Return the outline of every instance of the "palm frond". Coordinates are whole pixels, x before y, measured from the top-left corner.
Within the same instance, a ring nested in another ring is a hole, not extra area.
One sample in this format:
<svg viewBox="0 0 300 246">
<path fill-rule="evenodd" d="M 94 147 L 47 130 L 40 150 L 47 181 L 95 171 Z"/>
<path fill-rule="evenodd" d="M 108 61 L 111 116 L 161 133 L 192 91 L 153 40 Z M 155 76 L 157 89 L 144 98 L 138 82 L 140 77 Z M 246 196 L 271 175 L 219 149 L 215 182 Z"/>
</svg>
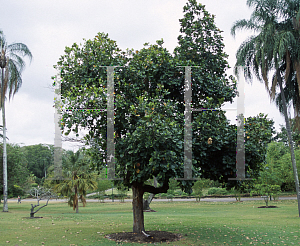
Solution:
<svg viewBox="0 0 300 246">
<path fill-rule="evenodd" d="M 9 100 L 16 93 L 21 86 L 22 85 L 22 81 L 21 74 L 25 66 L 25 63 L 22 57 L 28 57 L 31 62 L 33 56 L 29 49 L 26 45 L 21 43 L 16 43 L 8 44 L 7 45 L 6 40 L 2 30 L 0 33 L 1 51 L 3 56 L 8 58 L 8 61 L 6 65 L 5 69 L 8 74 L 5 79 L 6 79 L 6 87 L 4 91 L 6 95 L 7 91 L 7 88 L 9 88 Z"/>
<path fill-rule="evenodd" d="M 244 29 L 248 30 L 259 31 L 260 27 L 255 23 L 250 20 L 249 20 L 241 19 L 243 20 L 239 20 L 235 22 L 231 29 L 231 35 L 235 37 L 236 33 L 237 30 L 241 30 Z"/>
<path fill-rule="evenodd" d="M 286 56 L 286 61 L 285 59 L 286 65 L 285 80 L 286 81 L 287 81 L 290 75 L 291 67 L 291 62 L 290 53 L 287 49 Z"/>
<path fill-rule="evenodd" d="M 271 101 L 275 99 L 276 93 L 276 88 L 278 83 L 276 73 L 274 73 L 272 80 L 272 85 L 269 93 L 270 97 L 270 99 Z"/>
<path fill-rule="evenodd" d="M 80 195 L 80 198 L 79 198 L 83 204 L 83 206 L 84 208 L 86 204 L 86 200 L 84 195 Z"/>
<path fill-rule="evenodd" d="M 28 47 L 25 44 L 21 43 L 14 43 L 7 46 L 7 47 L 9 54 L 9 55 L 14 54 L 18 54 L 24 57 L 28 57 L 30 61 L 31 62 L 33 58 L 32 54 Z"/>
</svg>

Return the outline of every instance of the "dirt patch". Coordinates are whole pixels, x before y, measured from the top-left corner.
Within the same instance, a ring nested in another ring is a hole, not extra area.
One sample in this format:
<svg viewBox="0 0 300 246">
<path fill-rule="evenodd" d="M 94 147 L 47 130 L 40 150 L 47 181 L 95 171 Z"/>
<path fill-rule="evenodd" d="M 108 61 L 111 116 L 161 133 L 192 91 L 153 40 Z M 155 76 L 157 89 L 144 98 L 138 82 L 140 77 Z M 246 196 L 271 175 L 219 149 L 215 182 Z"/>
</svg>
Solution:
<svg viewBox="0 0 300 246">
<path fill-rule="evenodd" d="M 261 206 L 257 208 L 279 208 L 276 206 L 267 206 L 269 207 L 264 206 Z"/>
<path fill-rule="evenodd" d="M 145 233 L 149 235 L 149 237 L 145 236 L 146 235 L 130 232 L 126 232 L 109 234 L 105 236 L 107 239 L 116 241 L 117 242 L 125 242 L 146 243 L 150 243 L 171 242 L 179 240 L 180 240 L 182 236 L 180 234 L 176 234 L 164 231 L 146 231 Z"/>
</svg>

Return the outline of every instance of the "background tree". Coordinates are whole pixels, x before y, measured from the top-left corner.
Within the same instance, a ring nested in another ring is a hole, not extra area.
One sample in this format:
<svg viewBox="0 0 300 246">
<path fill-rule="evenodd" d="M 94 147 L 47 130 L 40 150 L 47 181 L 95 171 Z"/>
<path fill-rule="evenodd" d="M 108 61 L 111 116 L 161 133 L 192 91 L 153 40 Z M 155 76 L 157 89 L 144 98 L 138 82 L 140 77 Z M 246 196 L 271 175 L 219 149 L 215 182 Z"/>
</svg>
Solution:
<svg viewBox="0 0 300 246">
<path fill-rule="evenodd" d="M 300 132 L 296 126 L 296 122 L 295 119 L 290 119 L 291 127 L 292 133 L 291 131 L 293 143 L 295 148 L 299 148 L 300 146 Z M 284 145 L 288 147 L 289 145 L 288 137 L 286 128 L 284 125 L 280 125 L 280 130 L 276 135 L 274 138 L 275 141 L 284 143 Z"/>
<path fill-rule="evenodd" d="M 284 155 L 278 160 L 278 163 L 279 165 L 277 169 L 280 174 L 279 176 L 282 181 L 281 186 L 283 190 L 290 191 L 296 191 L 294 177 L 293 170 L 290 164 L 290 162 L 289 153 L 288 153 Z M 299 161 L 300 163 L 300 153 L 299 149 L 297 150 L 295 150 L 295 154 L 297 166 L 297 170 L 298 169 L 300 168 Z M 299 179 L 299 175 L 298 173 L 298 177 Z"/>
<path fill-rule="evenodd" d="M 172 202 L 174 195 L 175 197 L 175 191 L 178 187 L 178 181 L 174 179 L 170 179 L 169 182 L 169 188 L 167 192 L 167 198 L 171 200 Z"/>
<path fill-rule="evenodd" d="M 29 172 L 27 168 L 24 156 L 22 152 L 21 147 L 15 144 L 7 144 L 7 162 L 8 166 L 7 170 L 8 184 L 8 188 L 10 191 L 8 198 L 20 196 L 24 195 L 27 190 L 29 189 L 28 184 Z M 0 152 L 1 156 L 3 153 L 3 147 L 1 143 L 0 148 L 1 146 Z M 0 183 L 0 191 L 3 192 L 3 185 L 4 184 Z M 1 166 L 3 164 L 3 160 L 1 159 L 0 158 L 0 162 Z M 2 170 L 0 170 L 0 174 L 2 177 L 3 173 Z"/>
<path fill-rule="evenodd" d="M 59 183 L 54 185 L 54 191 L 59 194 L 66 196 L 69 198 L 68 204 L 78 213 L 79 211 L 79 198 L 85 207 L 86 202 L 85 198 L 87 190 L 95 190 L 97 187 L 97 183 L 96 181 L 98 176 L 95 172 L 91 172 L 86 160 L 81 150 L 79 150 L 75 153 L 71 152 L 73 151 L 68 151 L 68 159 L 65 166 L 63 166 L 63 171 L 66 179 L 62 181 L 58 181 Z M 57 182 L 56 180 L 52 182 Z"/>
<path fill-rule="evenodd" d="M 7 171 L 6 136 L 6 132 L 5 109 L 5 97 L 7 93 L 10 99 L 15 94 L 21 86 L 22 82 L 21 74 L 25 66 L 25 63 L 22 57 L 28 57 L 31 61 L 32 55 L 30 51 L 26 45 L 22 43 L 17 43 L 7 44 L 5 37 L 2 31 L 0 30 L 0 56 L 1 78 L 1 89 L 0 106 L 2 111 L 3 129 L 3 187 L 4 185 L 3 194 L 4 201 L 3 208 L 3 212 L 8 212 L 7 199 L 7 191 L 8 193 L 7 184 Z"/>
<path fill-rule="evenodd" d="M 290 156 L 289 149 L 284 142 L 271 142 L 268 146 L 265 169 L 263 170 L 262 174 L 266 173 L 270 176 L 269 180 L 271 184 L 275 184 L 280 185 L 282 191 L 296 191 L 295 186 L 292 167 L 290 164 Z M 298 170 L 300 167 L 299 163 L 300 161 L 300 153 L 299 149 L 295 149 L 295 154 L 297 166 Z"/>
<path fill-rule="evenodd" d="M 280 38 L 276 44 L 279 51 L 279 59 L 282 59 L 279 69 L 285 72 L 285 84 L 283 89 L 287 104 L 292 104 L 294 109 L 294 117 L 295 121 L 294 128 L 300 130 L 300 70 L 300 44 L 299 40 L 300 34 L 300 2 L 296 0 L 294 1 L 285 0 L 285 1 L 277 1 L 279 15 L 281 18 L 280 26 L 281 26 L 277 32 L 281 34 L 279 36 Z M 276 96 L 276 102 L 280 110 L 283 114 L 283 103 L 281 97 L 281 91 Z M 271 94 L 274 98 L 275 96 L 276 76 L 274 74 Z"/>
<path fill-rule="evenodd" d="M 120 202 L 124 202 L 125 198 L 127 195 L 128 188 L 123 185 L 124 184 L 120 184 L 117 186 L 118 194 L 119 199 L 120 197 Z"/>
<path fill-rule="evenodd" d="M 52 189 L 46 189 L 43 187 L 40 187 L 36 188 L 32 188 L 29 192 L 34 198 L 35 196 L 37 200 L 37 204 L 35 205 L 31 204 L 30 214 L 30 218 L 34 218 L 34 214 L 36 213 L 42 208 L 48 205 L 49 200 L 56 197 L 57 199 L 57 195 L 50 190 Z M 43 200 L 47 200 L 46 204 L 40 207 L 40 201 Z M 36 207 L 39 207 L 38 209 L 34 210 Z"/>
<path fill-rule="evenodd" d="M 272 178 L 275 182 L 274 183 L 280 186 L 282 191 L 287 191 L 285 183 L 286 182 L 283 178 L 282 174 L 284 170 L 280 162 L 281 158 L 285 155 L 288 154 L 289 156 L 289 148 L 282 142 L 275 142 L 275 141 L 268 144 L 266 159 L 266 163 L 265 165 L 264 172 L 268 172 L 268 173 L 272 174 Z M 286 164 L 290 166 L 289 170 L 291 170 L 291 166 L 289 162 L 289 160 Z M 295 185 L 294 187 L 291 189 L 295 189 Z M 265 168 L 267 167 L 268 169 Z"/>
<path fill-rule="evenodd" d="M 146 210 L 151 210 L 150 205 L 150 204 L 155 196 L 155 194 L 151 193 L 148 193 L 144 194 L 144 196 L 145 199 L 143 201 L 143 208 L 144 212 Z M 148 180 L 149 183 L 156 188 L 157 188 L 158 184 L 157 185 L 157 180 L 154 176 L 153 180 Z"/>
<path fill-rule="evenodd" d="M 258 33 L 258 35 L 252 35 L 240 46 L 237 52 L 237 60 L 235 70 L 239 66 L 250 66 L 245 68 L 245 75 L 251 82 L 252 76 L 251 70 L 257 79 L 265 83 L 266 88 L 270 95 L 270 100 L 275 100 L 281 112 L 283 113 L 282 101 L 281 96 L 281 92 L 277 93 L 276 88 L 279 88 L 276 72 L 274 72 L 271 85 L 269 82 L 268 73 L 274 69 L 274 64 L 278 65 L 278 69 L 284 73 L 286 82 L 284 90 L 284 94 L 287 102 L 292 104 L 294 108 L 294 117 L 297 123 L 296 125 L 300 131 L 299 119 L 300 109 L 300 98 L 299 94 L 300 82 L 300 76 L 296 74 L 300 73 L 299 32 L 299 20 L 300 14 L 299 9 L 300 5 L 300 1 L 278 0 L 247 0 L 247 6 L 255 8 L 249 20 L 240 20 L 235 22 L 232 28 L 232 34 L 235 35 L 236 31 L 240 29 L 247 29 Z"/>
<path fill-rule="evenodd" d="M 107 178 L 106 169 L 103 169 L 99 176 L 98 184 L 97 185 L 97 189 L 98 197 L 101 202 L 104 202 L 105 195 L 105 191 L 111 188 L 112 186 L 112 181 L 108 180 Z"/>
<path fill-rule="evenodd" d="M 273 77 L 273 90 L 278 84 L 281 94 L 281 102 L 286 124 L 290 149 L 292 165 L 294 173 L 295 186 L 297 192 L 298 208 L 299 218 L 300 216 L 300 198 L 299 181 L 293 145 L 289 120 L 288 116 L 286 100 L 284 94 L 282 79 L 282 73 L 281 66 L 285 60 L 295 61 L 294 67 L 297 72 L 299 57 L 299 45 L 295 45 L 295 37 L 288 27 L 286 21 L 289 21 L 289 18 L 282 20 L 290 10 L 286 11 L 289 7 L 289 3 L 294 1 L 252 0 L 248 0 L 247 3 L 249 7 L 254 7 L 254 10 L 250 20 L 241 20 L 236 22 L 232 28 L 232 34 L 235 35 L 236 30 L 245 28 L 259 32 L 259 35 L 253 36 L 241 45 L 237 52 L 236 72 L 237 70 L 237 66 L 245 66 L 244 69 L 246 76 L 251 77 L 251 69 L 254 73 L 261 81 L 262 77 L 268 90 L 268 72 L 273 69 L 275 70 L 275 74 Z M 288 83 L 289 72 L 289 68 L 287 64 L 286 68 L 285 79 Z M 292 19 L 299 22 L 300 14 L 299 12 L 299 17 Z M 290 56 L 290 49 L 296 56 Z M 299 76 L 300 72 L 296 74 Z"/>
<path fill-rule="evenodd" d="M 252 192 L 251 190 L 251 194 L 256 193 L 262 196 L 264 196 L 264 199 L 266 203 L 266 207 L 268 207 L 268 202 L 269 198 L 273 197 L 274 201 L 280 191 L 281 180 L 280 179 L 276 174 L 273 173 L 274 169 L 270 168 L 268 164 L 266 164 L 265 169 L 260 172 L 260 176 L 255 180 L 255 182 Z"/>
<path fill-rule="evenodd" d="M 193 136 L 193 152 L 197 163 L 197 167 L 201 168 L 202 178 L 217 180 L 221 183 L 225 183 L 228 189 L 234 187 L 239 188 L 240 184 L 235 181 L 228 181 L 228 178 L 232 178 L 235 177 L 236 171 L 236 144 L 237 138 L 235 125 L 230 125 L 225 116 L 224 112 L 210 111 L 205 111 L 195 119 L 193 129 L 195 129 L 195 133 Z M 258 116 L 245 118 L 245 159 L 246 177 L 251 178 L 258 177 L 260 170 L 264 167 L 267 148 L 267 144 L 271 142 L 273 134 L 275 133 L 273 120 L 268 119 L 267 115 L 259 114 Z M 208 138 L 212 138 L 212 144 L 208 144 Z"/>
<path fill-rule="evenodd" d="M 47 170 L 52 164 L 53 166 L 54 154 L 54 149 L 53 145 L 47 145 L 40 144 L 36 145 L 24 146 L 21 148 L 24 154 L 24 156 L 26 160 L 28 170 L 34 174 L 37 177 L 38 181 L 37 179 L 38 184 L 42 184 L 43 180 L 46 178 L 47 174 Z"/>
<path fill-rule="evenodd" d="M 196 202 L 200 202 L 201 197 L 203 194 L 203 188 L 205 188 L 209 187 L 209 184 L 210 180 L 206 179 L 202 179 L 197 181 L 196 181 L 193 186 L 193 191 L 196 198 Z"/>
</svg>

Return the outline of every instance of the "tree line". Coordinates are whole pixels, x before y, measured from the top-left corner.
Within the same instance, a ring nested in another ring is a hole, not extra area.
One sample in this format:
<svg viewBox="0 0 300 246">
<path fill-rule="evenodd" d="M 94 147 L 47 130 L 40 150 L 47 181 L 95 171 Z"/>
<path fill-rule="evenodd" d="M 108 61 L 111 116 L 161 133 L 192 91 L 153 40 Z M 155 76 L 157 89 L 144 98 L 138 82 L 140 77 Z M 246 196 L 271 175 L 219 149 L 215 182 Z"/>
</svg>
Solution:
<svg viewBox="0 0 300 246">
<path fill-rule="evenodd" d="M 25 195 L 31 187 L 42 186 L 46 185 L 53 188 L 55 186 L 50 181 L 53 175 L 54 165 L 54 146 L 49 144 L 42 144 L 26 146 L 20 146 L 17 144 L 8 144 L 7 152 L 8 172 L 9 197 L 16 197 L 19 195 Z M 246 122 L 246 161 L 256 156 L 257 162 L 264 161 L 254 170 L 250 170 L 254 173 L 258 173 L 257 178 L 268 175 L 268 183 L 279 185 L 282 191 L 295 191 L 294 181 L 292 168 L 290 164 L 290 159 L 286 131 L 285 127 L 282 127 L 280 132 L 275 134 L 271 139 L 272 141 L 267 141 L 261 145 L 255 140 L 258 136 L 256 131 L 251 130 L 249 127 L 260 122 L 256 119 L 269 121 L 265 117 L 250 117 Z M 97 173 L 97 177 L 94 180 L 107 178 L 105 166 L 102 172 L 98 172 L 95 168 L 97 164 L 93 155 L 93 148 L 88 149 L 82 149 L 75 153 L 69 150 L 63 150 L 63 170 L 66 177 L 77 169 L 76 173 Z M 207 152 L 207 158 L 210 163 L 218 162 L 220 158 L 226 156 L 228 148 L 224 148 L 221 150 L 212 150 Z M 297 128 L 293 132 L 293 137 L 296 149 L 296 159 L 300 161 L 300 144 L 299 146 L 300 133 Z M 222 178 L 209 173 L 206 178 L 212 180 L 217 180 L 222 184 L 229 189 L 234 187 L 232 181 L 225 182 Z M 259 128 L 260 134 L 264 135 L 268 133 L 267 130 L 263 131 Z M 1 182 L 0 187 L 0 191 L 2 191 L 3 184 Z M 266 159 L 262 159 L 266 153 Z M 2 149 L 0 149 L 0 154 L 2 154 Z M 2 175 L 2 170 L 0 170 L 0 175 Z M 217 158 L 213 157 L 218 154 Z M 268 122 L 272 125 L 272 121 Z M 262 153 L 258 155 L 254 153 Z M 235 171 L 232 168 L 231 172 Z M 105 186 L 110 188 L 110 185 Z M 1 159 L 0 164 L 2 165 Z"/>
</svg>

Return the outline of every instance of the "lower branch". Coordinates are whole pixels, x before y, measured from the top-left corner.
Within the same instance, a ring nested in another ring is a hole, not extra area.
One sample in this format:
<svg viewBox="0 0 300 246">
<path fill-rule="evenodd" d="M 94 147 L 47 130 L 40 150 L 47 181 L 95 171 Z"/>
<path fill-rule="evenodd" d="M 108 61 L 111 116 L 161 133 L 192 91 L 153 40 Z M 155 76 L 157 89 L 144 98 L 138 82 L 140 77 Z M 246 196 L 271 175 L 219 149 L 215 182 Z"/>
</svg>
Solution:
<svg viewBox="0 0 300 246">
<path fill-rule="evenodd" d="M 166 193 L 167 193 L 167 192 L 169 188 L 169 180 L 167 181 L 165 181 L 161 187 L 157 187 L 159 188 L 149 185 L 143 185 L 143 188 L 144 192 L 148 192 L 153 194 Z"/>
</svg>

